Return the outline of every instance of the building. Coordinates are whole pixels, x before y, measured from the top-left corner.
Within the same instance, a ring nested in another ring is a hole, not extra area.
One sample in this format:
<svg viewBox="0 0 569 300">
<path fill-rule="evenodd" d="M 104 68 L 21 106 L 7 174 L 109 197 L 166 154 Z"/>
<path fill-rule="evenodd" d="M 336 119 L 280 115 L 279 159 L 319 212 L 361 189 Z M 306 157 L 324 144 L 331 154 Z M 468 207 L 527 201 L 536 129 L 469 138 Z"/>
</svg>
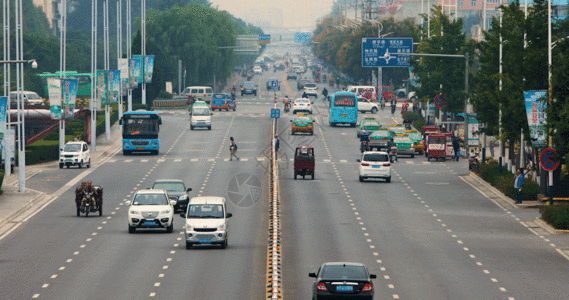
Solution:
<svg viewBox="0 0 569 300">
<path fill-rule="evenodd" d="M 41 7 L 44 12 L 45 13 L 51 28 L 55 35 L 59 30 L 59 25 L 61 18 L 60 8 L 61 6 L 61 0 L 33 0 L 33 4 L 38 7 Z"/>
</svg>

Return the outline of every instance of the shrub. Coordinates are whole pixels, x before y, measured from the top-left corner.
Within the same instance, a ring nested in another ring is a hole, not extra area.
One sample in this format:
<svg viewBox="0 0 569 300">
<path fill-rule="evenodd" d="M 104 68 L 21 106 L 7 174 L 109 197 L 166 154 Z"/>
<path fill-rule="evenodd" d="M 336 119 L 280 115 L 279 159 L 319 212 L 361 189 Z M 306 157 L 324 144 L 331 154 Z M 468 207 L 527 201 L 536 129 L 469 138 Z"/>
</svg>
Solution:
<svg viewBox="0 0 569 300">
<path fill-rule="evenodd" d="M 545 206 L 545 205 L 540 207 L 539 210 L 542 216 L 543 220 L 552 226 L 557 229 L 569 229 L 569 204 L 557 204 L 559 205 Z"/>
<path fill-rule="evenodd" d="M 173 95 L 164 90 L 163 90 L 157 95 L 157 99 L 172 99 L 173 97 Z"/>
<path fill-rule="evenodd" d="M 421 118 L 415 121 L 413 121 L 413 125 L 415 128 L 416 129 L 420 132 L 421 132 L 422 127 L 425 126 L 426 122 L 424 118 Z"/>
<path fill-rule="evenodd" d="M 26 165 L 31 165 L 50 161 L 57 160 L 59 156 L 59 144 L 52 144 L 54 145 L 49 145 L 27 146 L 26 149 Z"/>
<path fill-rule="evenodd" d="M 502 173 L 499 173 L 498 168 L 498 164 L 495 162 L 484 164 L 478 164 L 474 166 L 474 172 L 478 174 L 481 178 L 489 183 L 510 198 L 516 200 L 516 194 L 514 186 L 514 174 L 511 173 L 503 169 Z M 540 192 L 539 184 L 529 180 L 526 177 L 522 190 L 522 200 L 535 200 Z"/>
<path fill-rule="evenodd" d="M 5 174 L 4 169 L 1 169 L 0 172 L 0 191 L 3 183 L 4 175 Z"/>
</svg>

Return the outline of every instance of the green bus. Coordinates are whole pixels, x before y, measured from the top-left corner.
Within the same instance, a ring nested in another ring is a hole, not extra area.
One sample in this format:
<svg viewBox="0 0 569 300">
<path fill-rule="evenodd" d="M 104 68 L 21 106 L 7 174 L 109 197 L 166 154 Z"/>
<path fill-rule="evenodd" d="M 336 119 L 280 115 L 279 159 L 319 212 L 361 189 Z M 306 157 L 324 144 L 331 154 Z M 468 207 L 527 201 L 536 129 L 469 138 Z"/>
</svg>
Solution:
<svg viewBox="0 0 569 300">
<path fill-rule="evenodd" d="M 91 96 L 92 86 L 92 73 L 79 73 L 76 71 L 65 71 L 65 77 L 69 79 L 78 79 L 78 85 L 76 103 L 76 108 L 84 108 L 88 107 Z M 44 87 L 44 92 L 46 96 L 49 95 L 47 82 L 48 78 L 60 78 L 62 73 L 58 71 L 59 72 L 51 73 L 45 72 L 38 75 L 42 80 Z"/>
</svg>

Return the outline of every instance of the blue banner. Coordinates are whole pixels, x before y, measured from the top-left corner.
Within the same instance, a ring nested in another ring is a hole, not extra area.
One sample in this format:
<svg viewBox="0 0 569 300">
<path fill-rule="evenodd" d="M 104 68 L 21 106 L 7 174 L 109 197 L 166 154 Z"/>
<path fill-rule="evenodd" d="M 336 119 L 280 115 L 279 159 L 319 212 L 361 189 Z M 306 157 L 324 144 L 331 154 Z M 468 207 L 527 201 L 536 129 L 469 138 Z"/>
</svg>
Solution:
<svg viewBox="0 0 569 300">
<path fill-rule="evenodd" d="M 413 38 L 362 38 L 362 42 L 361 46 L 362 52 L 361 56 L 362 60 L 362 67 L 409 67 L 409 60 L 412 56 L 400 55 L 390 55 L 393 53 L 401 54 L 408 53 L 413 53 Z"/>
<path fill-rule="evenodd" d="M 136 88 L 143 80 L 143 59 L 142 55 L 133 55 L 133 57 L 130 61 L 130 66 L 129 64 L 130 72 L 130 88 Z"/>
<path fill-rule="evenodd" d="M 144 83 L 151 83 L 152 79 L 154 62 L 154 55 L 147 55 L 145 56 L 144 57 Z"/>
<path fill-rule="evenodd" d="M 6 131 L 6 113 L 8 102 L 8 97 L 0 97 L 0 139 L 3 139 L 3 137 Z"/>
<path fill-rule="evenodd" d="M 74 112 L 75 108 L 76 94 L 77 96 L 78 80 L 76 79 L 64 79 L 62 82 L 62 89 L 63 87 L 62 94 L 63 98 L 64 118 L 69 120 L 73 119 Z"/>
<path fill-rule="evenodd" d="M 548 137 L 546 125 L 546 114 L 547 102 L 545 101 L 547 96 L 547 90 L 538 90 L 534 91 L 524 91 L 524 97 L 528 123 L 530 131 L 530 136 L 533 148 L 538 148 L 546 147 L 548 144 Z"/>
</svg>

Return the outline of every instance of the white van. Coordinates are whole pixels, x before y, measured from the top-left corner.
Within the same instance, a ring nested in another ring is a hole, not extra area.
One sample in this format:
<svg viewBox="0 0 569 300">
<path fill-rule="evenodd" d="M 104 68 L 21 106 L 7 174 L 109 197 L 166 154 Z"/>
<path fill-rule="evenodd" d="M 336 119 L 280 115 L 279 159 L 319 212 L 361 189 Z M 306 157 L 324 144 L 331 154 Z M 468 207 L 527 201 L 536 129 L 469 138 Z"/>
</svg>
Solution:
<svg viewBox="0 0 569 300">
<path fill-rule="evenodd" d="M 36 93 L 31 91 L 23 91 L 22 93 L 23 95 L 24 105 L 44 105 L 42 98 Z M 17 103 L 18 92 L 14 91 L 10 92 L 10 103 Z"/>
<path fill-rule="evenodd" d="M 191 86 L 186 88 L 185 88 L 181 95 L 188 96 L 192 96 L 196 99 L 194 100 L 204 101 L 208 104 L 210 104 L 212 99 L 213 91 L 211 87 L 203 86 Z"/>
<path fill-rule="evenodd" d="M 232 218 L 232 214 L 227 212 L 225 198 L 213 196 L 201 196 L 199 197 L 194 197 L 189 201 L 186 213 L 179 214 L 185 221 L 185 230 L 184 234 L 186 241 L 186 248 L 189 249 L 194 245 L 220 245 L 223 250 L 228 246 L 228 218 Z"/>
<path fill-rule="evenodd" d="M 194 128 L 206 128 L 211 131 L 211 118 L 212 112 L 210 112 L 210 108 L 205 102 L 201 101 L 196 101 L 190 109 L 190 129 L 194 131 Z"/>
<path fill-rule="evenodd" d="M 358 95 L 361 95 L 364 90 L 370 90 L 374 93 L 372 94 L 376 94 L 377 91 L 375 86 L 353 86 L 351 85 L 346 88 L 346 91 L 354 93 Z"/>
</svg>

